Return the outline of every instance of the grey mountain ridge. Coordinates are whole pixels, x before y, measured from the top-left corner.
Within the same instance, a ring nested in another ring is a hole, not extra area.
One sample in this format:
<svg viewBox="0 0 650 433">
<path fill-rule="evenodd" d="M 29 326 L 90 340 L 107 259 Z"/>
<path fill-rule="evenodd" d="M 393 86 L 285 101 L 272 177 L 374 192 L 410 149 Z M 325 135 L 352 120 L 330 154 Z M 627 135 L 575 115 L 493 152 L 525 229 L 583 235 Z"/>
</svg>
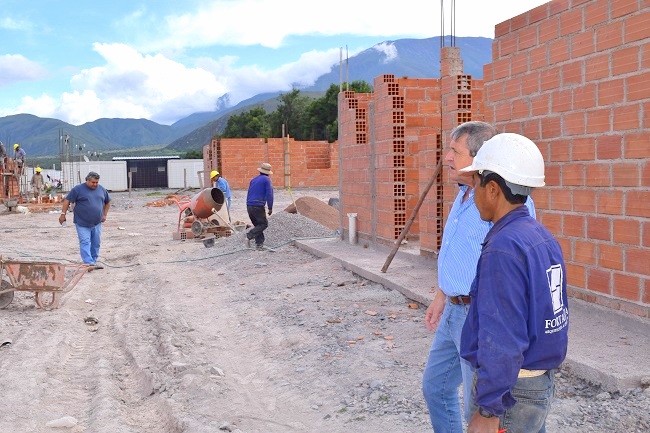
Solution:
<svg viewBox="0 0 650 433">
<path fill-rule="evenodd" d="M 0 118 L 0 138 L 5 144 L 20 143 L 29 156 L 57 155 L 59 151 L 59 131 L 64 131 L 74 137 L 74 143 L 86 143 L 87 149 L 95 151 L 119 150 L 130 151 L 145 146 L 164 145 L 166 150 L 181 152 L 201 149 L 215 134 L 223 131 L 230 115 L 248 111 L 259 105 L 269 112 L 275 110 L 278 104 L 278 97 L 287 91 L 260 94 L 232 106 L 229 102 L 229 95 L 224 95 L 215 102 L 216 111 L 194 113 L 170 125 L 162 125 L 146 119 L 113 119 L 103 118 L 77 126 L 71 125 L 58 119 L 42 118 L 29 114 L 12 115 Z M 350 81 L 363 80 L 372 85 L 376 77 L 385 74 L 392 74 L 398 77 L 423 78 L 439 78 L 441 37 L 423 39 L 403 39 L 384 42 L 365 50 L 343 62 L 343 80 L 347 77 Z M 455 44 L 460 50 L 464 65 L 464 72 L 475 78 L 483 78 L 483 65 L 491 61 L 492 39 L 477 37 L 455 37 Z M 341 71 L 338 63 L 331 67 L 330 72 L 319 77 L 311 87 L 298 87 L 303 95 L 319 98 L 331 84 L 338 84 Z M 445 37 L 445 45 L 449 46 L 449 37 Z"/>
</svg>

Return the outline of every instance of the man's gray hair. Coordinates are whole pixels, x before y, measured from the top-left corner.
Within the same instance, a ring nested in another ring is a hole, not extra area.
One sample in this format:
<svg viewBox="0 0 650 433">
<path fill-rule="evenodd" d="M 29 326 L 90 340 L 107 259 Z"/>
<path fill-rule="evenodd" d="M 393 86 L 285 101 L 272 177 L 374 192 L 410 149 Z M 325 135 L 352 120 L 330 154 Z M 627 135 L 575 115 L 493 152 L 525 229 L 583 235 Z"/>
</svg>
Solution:
<svg viewBox="0 0 650 433">
<path fill-rule="evenodd" d="M 474 157 L 485 141 L 487 141 L 498 133 L 497 129 L 493 126 L 485 122 L 479 121 L 469 121 L 458 126 L 451 132 L 451 140 L 457 140 L 464 135 L 468 135 L 466 143 L 471 157 Z"/>
<path fill-rule="evenodd" d="M 93 171 L 90 171 L 86 177 L 85 180 L 87 181 L 91 179 L 95 179 L 99 180 L 100 179 L 100 175 L 97 173 Z"/>
</svg>

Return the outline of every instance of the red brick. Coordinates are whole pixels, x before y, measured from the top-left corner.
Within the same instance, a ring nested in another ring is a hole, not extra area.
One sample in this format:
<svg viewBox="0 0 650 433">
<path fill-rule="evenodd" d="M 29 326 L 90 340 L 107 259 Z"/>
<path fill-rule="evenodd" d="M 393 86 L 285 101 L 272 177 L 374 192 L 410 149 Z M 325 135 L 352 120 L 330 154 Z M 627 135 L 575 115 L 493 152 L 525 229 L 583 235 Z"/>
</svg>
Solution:
<svg viewBox="0 0 650 433">
<path fill-rule="evenodd" d="M 630 14 L 638 10 L 638 0 L 616 0 L 611 2 L 611 18 L 613 19 L 618 18 L 624 15 Z"/>
<path fill-rule="evenodd" d="M 625 272 L 635 273 L 643 275 L 648 275 L 648 265 L 650 262 L 650 249 L 646 248 L 645 249 L 628 247 L 626 250 Z"/>
<path fill-rule="evenodd" d="M 581 110 L 576 112 L 566 113 L 562 115 L 563 123 L 563 134 L 568 136 L 579 135 L 583 135 L 585 132 L 585 115 Z"/>
<path fill-rule="evenodd" d="M 539 220 L 549 231 L 555 235 L 562 233 L 561 227 L 562 215 L 558 213 L 544 211 L 542 212 L 538 212 L 537 215 Z"/>
<path fill-rule="evenodd" d="M 613 186 L 616 187 L 636 187 L 640 186 L 639 164 L 635 162 L 621 162 L 612 164 Z"/>
<path fill-rule="evenodd" d="M 640 70 L 645 70 L 650 69 L 650 42 L 647 43 L 643 45 L 642 44 L 641 53 L 641 65 Z"/>
<path fill-rule="evenodd" d="M 636 41 L 644 39 L 649 37 L 650 21 L 650 12 L 646 11 L 636 15 L 628 17 L 625 21 L 625 32 L 624 39 L 626 44 Z"/>
<path fill-rule="evenodd" d="M 537 116 L 544 115 L 550 113 L 549 102 L 549 93 L 544 93 L 546 94 L 536 95 L 531 97 L 531 112 L 532 116 Z"/>
<path fill-rule="evenodd" d="M 522 52 L 513 54 L 510 60 L 511 75 L 517 75 L 528 71 L 528 58 L 527 53 L 520 53 Z"/>
<path fill-rule="evenodd" d="M 612 110 L 605 108 L 607 109 L 598 109 L 587 112 L 587 128 L 586 132 L 589 134 L 607 132 L 611 131 L 610 122 L 610 111 Z"/>
<path fill-rule="evenodd" d="M 510 27 L 511 25 L 511 31 L 512 31 L 526 27 L 528 24 L 528 15 L 527 13 L 523 13 L 521 14 L 511 18 L 510 20 L 511 22 Z"/>
<path fill-rule="evenodd" d="M 572 108 L 572 91 L 569 89 L 559 89 L 551 92 L 552 108 L 552 112 L 556 113 L 570 111 Z"/>
<path fill-rule="evenodd" d="M 567 238 L 561 236 L 560 234 L 556 233 L 549 229 L 552 235 L 553 234 L 557 241 L 561 249 L 565 262 L 568 261 L 573 260 L 571 253 L 571 240 Z"/>
<path fill-rule="evenodd" d="M 544 91 L 559 88 L 560 86 L 560 67 L 551 67 L 540 72 L 541 91 Z"/>
<path fill-rule="evenodd" d="M 554 15 L 559 14 L 569 9 L 569 1 L 567 0 L 557 0 L 547 3 L 549 7 L 549 16 L 553 16 Z"/>
<path fill-rule="evenodd" d="M 571 286 L 584 288 L 586 284 L 586 270 L 585 266 L 571 263 L 567 262 L 565 265 L 567 272 L 567 284 Z"/>
<path fill-rule="evenodd" d="M 584 164 L 565 164 L 561 166 L 562 182 L 562 186 L 583 186 L 585 181 L 585 169 Z"/>
<path fill-rule="evenodd" d="M 581 215 L 577 215 L 563 214 L 563 233 L 565 236 L 569 236 L 581 238 L 585 236 L 585 217 Z"/>
<path fill-rule="evenodd" d="M 562 75 L 562 86 L 568 86 L 572 84 L 581 84 L 584 82 L 583 77 L 583 61 L 577 61 L 572 63 L 566 64 L 561 67 Z"/>
<path fill-rule="evenodd" d="M 539 80 L 540 74 L 537 72 L 533 72 L 522 76 L 521 93 L 523 96 L 532 95 L 538 93 L 540 88 L 540 78 Z"/>
<path fill-rule="evenodd" d="M 586 288 L 594 291 L 607 294 L 611 294 L 610 284 L 611 278 L 611 273 L 612 272 L 593 268 L 588 270 L 587 284 Z"/>
<path fill-rule="evenodd" d="M 610 164 L 604 163 L 595 163 L 587 165 L 586 174 L 585 185 L 595 187 L 607 187 L 611 186 L 611 177 L 610 172 L 611 168 Z"/>
<path fill-rule="evenodd" d="M 615 80 L 601 81 L 598 85 L 598 105 L 602 106 L 605 105 L 609 105 L 619 103 L 623 100 L 624 96 L 624 78 L 614 79 Z"/>
<path fill-rule="evenodd" d="M 646 278 L 647 279 L 644 279 L 643 287 L 644 285 L 642 301 L 645 304 L 650 304 L 650 279 Z"/>
<path fill-rule="evenodd" d="M 533 26 L 522 29 L 520 32 L 519 30 L 518 45 L 518 52 L 538 45 L 537 38 L 537 26 Z"/>
<path fill-rule="evenodd" d="M 597 192 L 597 210 L 599 214 L 604 215 L 620 215 L 623 208 L 623 192 L 619 190 L 602 190 Z"/>
<path fill-rule="evenodd" d="M 596 204 L 596 195 L 594 189 L 584 189 L 582 190 L 575 190 L 573 199 L 574 207 L 574 211 L 578 212 L 591 213 L 595 212 Z"/>
<path fill-rule="evenodd" d="M 573 110 L 579 110 L 586 109 L 594 107 L 596 104 L 596 84 L 587 84 L 580 87 L 573 88 Z"/>
<path fill-rule="evenodd" d="M 544 68 L 549 64 L 548 57 L 547 49 L 546 44 L 532 49 L 528 51 L 529 60 L 529 64 L 530 70 L 538 70 Z"/>
<path fill-rule="evenodd" d="M 622 142 L 622 135 L 605 135 L 597 137 L 596 147 L 597 145 L 597 159 L 617 159 L 621 158 L 623 154 L 622 151 L 623 147 Z"/>
<path fill-rule="evenodd" d="M 561 132 L 561 120 L 560 116 L 550 116 L 545 118 L 541 119 L 542 134 L 542 138 L 554 138 L 560 136 Z"/>
<path fill-rule="evenodd" d="M 646 187 L 650 187 L 650 162 L 646 161 L 641 165 L 641 186 Z"/>
<path fill-rule="evenodd" d="M 617 245 L 607 244 L 599 244 L 598 249 L 599 266 L 605 268 L 616 270 L 623 270 L 624 266 L 623 261 L 623 248 Z"/>
<path fill-rule="evenodd" d="M 528 99 L 515 99 L 512 104 L 512 119 L 530 118 L 530 103 Z"/>
<path fill-rule="evenodd" d="M 499 47 L 499 57 L 505 57 L 517 51 L 517 33 L 512 33 L 498 39 Z"/>
<path fill-rule="evenodd" d="M 639 116 L 640 118 L 641 108 L 639 104 L 633 104 L 629 105 L 615 106 L 613 109 L 613 131 L 638 130 L 640 123 Z"/>
<path fill-rule="evenodd" d="M 632 245 L 640 245 L 641 237 L 641 225 L 638 220 L 630 219 L 615 219 L 613 222 L 613 242 Z"/>
<path fill-rule="evenodd" d="M 638 46 L 634 46 L 612 51 L 612 75 L 620 75 L 638 71 L 639 70 L 640 50 Z"/>
<path fill-rule="evenodd" d="M 596 155 L 596 143 L 594 138 L 577 138 L 573 140 L 571 148 L 571 161 L 577 161 L 594 160 Z"/>
<path fill-rule="evenodd" d="M 650 190 L 628 190 L 626 193 L 626 198 L 625 215 L 650 218 Z"/>
<path fill-rule="evenodd" d="M 605 217 L 591 216 L 587 216 L 587 237 L 590 239 L 599 239 L 605 241 L 612 241 L 612 235 L 610 219 Z"/>
<path fill-rule="evenodd" d="M 576 33 L 582 31 L 583 25 L 583 8 L 575 8 L 577 9 L 570 10 L 560 15 L 560 35 L 565 36 L 572 33 Z"/>
<path fill-rule="evenodd" d="M 596 26 L 597 24 L 601 24 L 607 21 L 608 17 L 609 0 L 594 0 L 586 5 L 585 10 L 585 25 L 587 28 Z"/>
<path fill-rule="evenodd" d="M 560 185 L 560 175 L 561 165 L 547 165 L 545 168 L 545 180 L 546 186 Z"/>
<path fill-rule="evenodd" d="M 586 81 L 590 81 L 599 80 L 610 76 L 610 54 L 609 53 L 605 54 L 601 54 L 594 56 L 585 59 L 585 75 Z"/>
<path fill-rule="evenodd" d="M 596 30 L 596 51 L 602 51 L 616 47 L 621 46 L 623 41 L 623 21 L 616 21 L 603 26 L 599 26 Z"/>
<path fill-rule="evenodd" d="M 650 72 L 645 72 L 638 75 L 631 76 L 626 79 L 626 87 L 628 91 L 627 97 L 627 101 L 633 101 L 641 99 L 646 99 L 650 98 Z"/>
<path fill-rule="evenodd" d="M 645 222 L 642 226 L 642 236 L 641 243 L 643 247 L 650 247 L 650 224 L 649 222 Z"/>
<path fill-rule="evenodd" d="M 539 24 L 539 43 L 540 45 L 550 41 L 558 38 L 559 34 L 559 21 L 557 17 L 555 17 L 544 21 Z"/>
<path fill-rule="evenodd" d="M 596 252 L 595 243 L 591 241 L 576 240 L 574 247 L 573 261 L 584 264 L 591 265 L 596 265 Z"/>
<path fill-rule="evenodd" d="M 595 33 L 592 29 L 588 29 L 583 32 L 575 34 L 571 36 L 571 55 L 573 59 L 580 58 L 586 56 L 595 52 L 595 45 L 594 43 Z"/>
<path fill-rule="evenodd" d="M 535 204 L 536 209 L 549 209 L 550 193 L 549 195 L 550 188 L 538 188 L 533 191 L 532 198 Z M 548 186 L 548 180 L 547 183 Z"/>
<path fill-rule="evenodd" d="M 635 276 L 618 273 L 614 273 L 613 295 L 617 297 L 634 301 L 638 301 L 640 298 L 640 278 Z"/>
<path fill-rule="evenodd" d="M 569 42 L 567 38 L 556 40 L 549 43 L 548 55 L 550 64 L 555 64 L 566 61 L 570 58 L 569 51 Z"/>
<path fill-rule="evenodd" d="M 528 20 L 529 24 L 535 23 L 544 20 L 549 17 L 549 13 L 548 2 L 532 9 L 528 11 Z"/>
<path fill-rule="evenodd" d="M 647 133 L 629 133 L 625 135 L 625 147 L 624 155 L 626 159 L 635 159 L 650 158 L 650 135 Z"/>
</svg>

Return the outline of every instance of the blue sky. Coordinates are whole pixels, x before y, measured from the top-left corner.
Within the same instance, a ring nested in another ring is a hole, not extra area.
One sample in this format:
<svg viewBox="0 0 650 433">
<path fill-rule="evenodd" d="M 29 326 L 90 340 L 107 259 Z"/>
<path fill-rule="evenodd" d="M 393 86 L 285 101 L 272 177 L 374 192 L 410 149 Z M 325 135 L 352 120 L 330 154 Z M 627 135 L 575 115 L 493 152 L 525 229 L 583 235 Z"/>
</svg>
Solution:
<svg viewBox="0 0 650 433">
<path fill-rule="evenodd" d="M 162 124 L 170 124 L 195 112 L 214 110 L 217 98 L 229 92 L 233 104 L 263 92 L 290 91 L 293 83 L 309 85 L 339 61 L 340 49 L 347 46 L 350 56 L 384 41 L 406 38 L 427 38 L 441 35 L 441 2 L 428 0 L 404 0 L 396 3 L 365 0 L 332 0 L 317 3 L 303 0 L 114 0 L 91 2 L 64 0 L 0 0 L 0 117 L 20 113 L 59 119 L 76 125 L 102 118 L 146 118 Z M 546 2 L 542 0 L 489 1 L 485 0 L 457 0 L 456 5 L 456 36 L 480 36 L 494 38 L 494 25 Z M 445 33 L 449 33 L 451 0 L 444 0 Z"/>
</svg>

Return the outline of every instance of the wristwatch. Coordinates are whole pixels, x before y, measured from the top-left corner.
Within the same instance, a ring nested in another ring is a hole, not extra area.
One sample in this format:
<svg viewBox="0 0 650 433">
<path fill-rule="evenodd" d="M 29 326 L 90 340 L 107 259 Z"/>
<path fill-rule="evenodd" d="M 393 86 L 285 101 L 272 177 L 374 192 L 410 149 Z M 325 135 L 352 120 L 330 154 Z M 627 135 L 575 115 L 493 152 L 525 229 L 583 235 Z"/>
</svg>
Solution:
<svg viewBox="0 0 650 433">
<path fill-rule="evenodd" d="M 478 411 L 480 416 L 484 417 L 485 418 L 492 418 L 497 416 L 487 411 L 481 407 L 480 406 Z"/>
</svg>

